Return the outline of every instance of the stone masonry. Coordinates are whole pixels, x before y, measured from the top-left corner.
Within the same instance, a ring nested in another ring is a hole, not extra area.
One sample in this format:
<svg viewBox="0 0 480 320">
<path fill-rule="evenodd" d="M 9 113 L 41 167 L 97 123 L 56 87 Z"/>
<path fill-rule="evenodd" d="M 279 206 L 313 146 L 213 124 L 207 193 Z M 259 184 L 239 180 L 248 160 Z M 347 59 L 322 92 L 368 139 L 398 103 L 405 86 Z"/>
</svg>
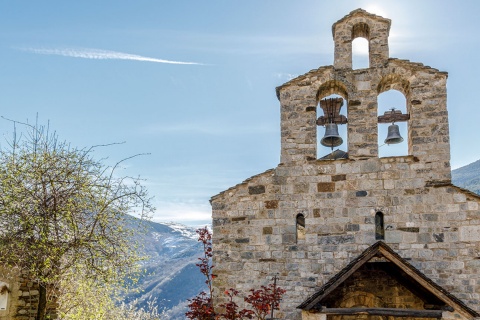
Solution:
<svg viewBox="0 0 480 320">
<path fill-rule="evenodd" d="M 419 63 L 389 58 L 388 39 L 391 21 L 358 9 L 334 23 L 332 29 L 335 47 L 334 66 L 319 67 L 276 88 L 281 110 L 281 162 L 277 167 L 252 177 L 212 198 L 214 266 L 217 277 L 214 283 L 217 293 L 233 287 L 242 292 L 270 283 L 274 274 L 279 276 L 279 286 L 288 290 L 275 317 L 285 319 L 302 319 L 301 310 L 295 308 L 362 252 L 376 242 L 375 217 L 379 211 L 383 214 L 384 242 L 427 277 L 476 311 L 480 311 L 480 197 L 451 184 L 450 152 L 446 89 L 447 74 Z M 408 121 L 408 155 L 378 158 L 378 127 L 377 96 L 390 89 L 398 90 L 405 96 Z M 346 102 L 348 125 L 348 159 L 317 160 L 317 118 L 322 115 L 318 101 L 333 94 L 341 96 Z M 370 67 L 363 69 L 352 70 L 352 40 L 362 36 L 369 41 Z M 297 218 L 300 213 L 305 217 L 305 237 L 297 238 Z M 455 310 L 443 312 L 445 318 L 469 318 Z"/>
<path fill-rule="evenodd" d="M 4 285 L 8 288 L 0 295 L 0 302 L 4 297 L 6 301 L 6 307 L 4 311 L 0 306 L 0 320 L 34 320 L 37 314 L 39 298 L 39 286 L 37 282 L 31 280 L 25 272 L 21 272 L 15 268 L 8 268 L 0 267 L 0 290 Z M 47 315 L 48 319 L 57 319 L 57 307 L 56 302 L 50 302 L 47 306 Z"/>
</svg>

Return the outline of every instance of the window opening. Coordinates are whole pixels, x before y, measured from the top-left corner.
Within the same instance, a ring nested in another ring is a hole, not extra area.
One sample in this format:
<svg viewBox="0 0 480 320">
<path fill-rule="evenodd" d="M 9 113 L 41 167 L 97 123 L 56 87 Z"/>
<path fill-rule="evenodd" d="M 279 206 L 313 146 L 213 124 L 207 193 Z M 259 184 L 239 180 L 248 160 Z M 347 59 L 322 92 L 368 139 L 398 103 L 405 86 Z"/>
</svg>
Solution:
<svg viewBox="0 0 480 320">
<path fill-rule="evenodd" d="M 377 97 L 378 109 L 378 116 L 384 116 L 385 112 L 392 113 L 392 109 L 396 109 L 394 111 L 398 121 L 396 121 L 385 123 L 378 123 L 378 144 L 379 148 L 378 151 L 379 157 L 401 156 L 408 155 L 408 144 L 407 140 L 408 134 L 408 122 L 401 120 L 401 114 L 406 115 L 406 98 L 402 93 L 393 89 L 382 93 Z M 393 130 L 397 129 L 390 126 L 393 124 L 398 126 L 398 134 L 403 138 L 403 142 L 389 144 L 385 142 L 386 138 L 396 134 Z M 389 136 L 389 126 L 391 131 Z"/>
<path fill-rule="evenodd" d="M 317 159 L 332 160 L 347 157 L 347 152 L 340 149 L 341 148 L 347 150 L 348 143 L 347 138 L 347 126 L 346 109 L 347 101 L 337 94 L 332 94 L 320 100 L 318 109 L 317 130 Z"/>
<path fill-rule="evenodd" d="M 356 37 L 352 42 L 352 69 L 358 69 L 369 68 L 369 41 L 366 39 L 362 37 Z"/>
<path fill-rule="evenodd" d="M 4 312 L 8 311 L 7 310 L 9 295 L 10 291 L 8 283 L 7 283 L 0 281 L 0 315 L 2 311 Z"/>
<path fill-rule="evenodd" d="M 385 239 L 384 220 L 384 216 L 382 212 L 377 212 L 375 216 L 375 239 L 378 240 L 383 240 Z"/>
<path fill-rule="evenodd" d="M 297 214 L 296 219 L 296 237 L 297 241 L 300 240 L 305 240 L 305 236 L 306 232 L 305 227 L 305 218 L 303 214 Z"/>
</svg>

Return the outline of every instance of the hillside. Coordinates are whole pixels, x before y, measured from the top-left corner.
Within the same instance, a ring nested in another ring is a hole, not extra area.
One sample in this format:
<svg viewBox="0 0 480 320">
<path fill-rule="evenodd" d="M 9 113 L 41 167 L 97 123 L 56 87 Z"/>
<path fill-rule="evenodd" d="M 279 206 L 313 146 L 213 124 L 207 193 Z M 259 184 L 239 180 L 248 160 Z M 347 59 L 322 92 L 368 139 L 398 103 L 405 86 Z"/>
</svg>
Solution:
<svg viewBox="0 0 480 320">
<path fill-rule="evenodd" d="M 452 171 L 452 183 L 458 186 L 469 190 L 478 194 L 480 194 L 480 160 L 477 161 Z"/>
<path fill-rule="evenodd" d="M 138 241 L 144 245 L 144 254 L 148 257 L 143 266 L 145 271 L 135 286 L 135 291 L 128 294 L 124 301 L 128 303 L 136 300 L 137 307 L 145 307 L 149 301 L 153 301 L 159 310 L 170 310 L 169 319 L 184 319 L 184 315 L 187 299 L 191 298 L 203 290 L 205 285 L 203 277 L 195 265 L 202 254 L 201 244 L 197 240 L 197 235 L 194 228 L 187 227 L 183 225 L 172 223 L 166 223 L 146 222 L 146 232 L 140 233 Z M 136 224 L 140 221 L 134 218 L 131 222 Z"/>
</svg>

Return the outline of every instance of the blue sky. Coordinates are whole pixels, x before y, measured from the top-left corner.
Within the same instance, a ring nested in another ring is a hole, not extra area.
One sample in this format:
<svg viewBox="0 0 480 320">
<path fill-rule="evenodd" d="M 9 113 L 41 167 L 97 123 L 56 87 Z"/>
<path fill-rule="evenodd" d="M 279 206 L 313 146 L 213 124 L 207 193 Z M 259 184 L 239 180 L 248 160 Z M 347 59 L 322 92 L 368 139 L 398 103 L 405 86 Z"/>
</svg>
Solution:
<svg viewBox="0 0 480 320">
<path fill-rule="evenodd" d="M 138 153 L 151 154 L 127 161 L 123 173 L 142 176 L 155 200 L 155 221 L 177 221 L 193 225 L 210 221 L 209 197 L 279 163 L 280 150 L 279 105 L 274 88 L 296 76 L 333 62 L 332 24 L 358 7 L 391 19 L 390 56 L 423 63 L 449 73 L 448 98 L 453 168 L 459 167 L 480 159 L 480 144 L 476 141 L 480 119 L 477 103 L 480 42 L 479 1 L 387 1 L 288 1 L 284 0 L 204 1 L 4 1 L 0 2 L 0 116 L 20 121 L 34 121 L 37 112 L 41 123 L 49 121 L 60 137 L 79 147 L 116 142 L 127 142 L 96 151 L 97 158 L 109 157 L 108 161 L 119 160 Z M 5 138 L 12 134 L 12 124 L 0 118 L 0 129 Z"/>
</svg>

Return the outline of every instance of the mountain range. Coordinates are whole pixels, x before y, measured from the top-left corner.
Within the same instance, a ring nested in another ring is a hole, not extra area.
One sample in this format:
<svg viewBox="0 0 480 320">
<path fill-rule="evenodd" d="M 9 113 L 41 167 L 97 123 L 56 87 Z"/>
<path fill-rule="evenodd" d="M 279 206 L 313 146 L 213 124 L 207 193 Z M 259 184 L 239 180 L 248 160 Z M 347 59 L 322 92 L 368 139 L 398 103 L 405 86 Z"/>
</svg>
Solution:
<svg viewBox="0 0 480 320">
<path fill-rule="evenodd" d="M 195 264 L 203 253 L 201 244 L 197 240 L 197 235 L 194 228 L 175 223 L 166 223 L 146 222 L 146 232 L 139 234 L 139 242 L 144 244 L 144 253 L 148 258 L 143 265 L 145 272 L 140 278 L 136 286 L 136 290 L 126 295 L 125 302 L 135 302 L 138 307 L 146 307 L 149 301 L 153 301 L 159 310 L 165 310 L 169 319 L 185 319 L 184 313 L 186 312 L 187 300 L 195 296 L 201 291 L 206 289 L 204 279 Z M 478 161 L 452 171 L 452 180 L 453 184 L 471 191 L 480 194 L 480 159 Z"/>
<path fill-rule="evenodd" d="M 465 166 L 459 168 L 452 171 L 452 180 L 453 184 L 473 192 L 480 195 L 480 159 L 474 162 Z"/>
<path fill-rule="evenodd" d="M 143 271 L 133 287 L 134 290 L 129 290 L 125 297 L 124 303 L 134 303 L 137 307 L 147 309 L 149 303 L 157 307 L 159 311 L 165 311 L 169 319 L 185 319 L 187 300 L 205 289 L 205 281 L 196 264 L 203 253 L 202 245 L 197 241 L 198 237 L 194 228 L 175 223 L 142 222 L 132 217 L 132 223 L 136 224 L 141 223 L 142 232 L 138 233 L 136 241 L 143 244 L 143 254 L 146 258 L 142 266 Z"/>
</svg>

